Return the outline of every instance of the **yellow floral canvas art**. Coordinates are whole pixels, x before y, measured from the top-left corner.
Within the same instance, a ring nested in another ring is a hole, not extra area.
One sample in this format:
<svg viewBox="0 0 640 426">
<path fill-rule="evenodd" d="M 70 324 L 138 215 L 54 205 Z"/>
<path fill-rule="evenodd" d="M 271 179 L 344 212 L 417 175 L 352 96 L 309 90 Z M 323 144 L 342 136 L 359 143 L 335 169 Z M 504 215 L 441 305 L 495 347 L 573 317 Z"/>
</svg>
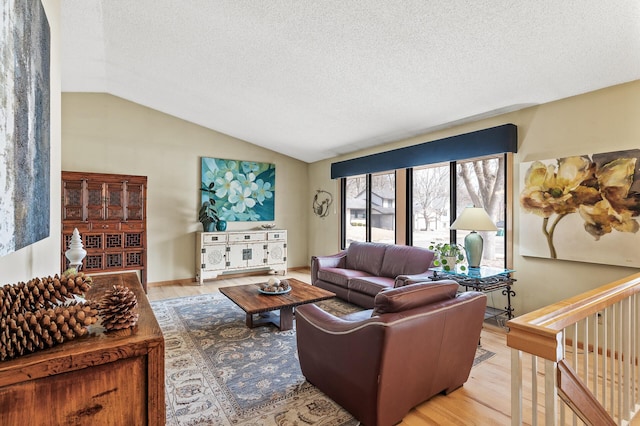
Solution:
<svg viewBox="0 0 640 426">
<path fill-rule="evenodd" d="M 638 216 L 640 215 L 640 149 L 605 153 L 573 156 L 548 160 L 540 160 L 521 164 L 520 176 L 521 188 L 519 196 L 520 210 L 520 250 L 523 255 L 635 267 L 640 266 L 640 253 L 637 249 L 640 239 Z"/>
</svg>

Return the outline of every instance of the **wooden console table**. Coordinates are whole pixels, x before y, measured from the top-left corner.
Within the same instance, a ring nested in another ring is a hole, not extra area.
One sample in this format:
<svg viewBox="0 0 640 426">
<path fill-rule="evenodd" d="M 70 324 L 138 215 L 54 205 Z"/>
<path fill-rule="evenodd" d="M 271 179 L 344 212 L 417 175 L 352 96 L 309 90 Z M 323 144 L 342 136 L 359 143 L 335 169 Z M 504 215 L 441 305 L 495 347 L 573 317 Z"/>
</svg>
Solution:
<svg viewBox="0 0 640 426">
<path fill-rule="evenodd" d="M 58 346 L 6 361 L 0 362 L 0 425 L 165 425 L 164 342 L 162 333 L 138 278 L 135 273 L 100 275 L 94 277 L 94 284 L 87 295 L 87 299 L 96 300 L 108 289 L 118 284 L 127 286 L 135 292 L 138 300 L 139 320 L 134 334 L 130 329 L 112 334 L 100 333 L 64 343 Z"/>
</svg>

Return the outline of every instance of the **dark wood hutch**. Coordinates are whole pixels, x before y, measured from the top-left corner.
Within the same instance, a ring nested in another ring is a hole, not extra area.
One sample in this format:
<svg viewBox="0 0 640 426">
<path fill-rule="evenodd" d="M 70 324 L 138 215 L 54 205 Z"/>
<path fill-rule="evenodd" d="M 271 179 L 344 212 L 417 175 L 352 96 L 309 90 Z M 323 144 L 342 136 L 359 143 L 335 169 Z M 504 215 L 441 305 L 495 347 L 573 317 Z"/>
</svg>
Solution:
<svg viewBox="0 0 640 426">
<path fill-rule="evenodd" d="M 142 176 L 62 171 L 62 235 L 61 270 L 67 269 L 68 261 L 65 256 L 74 228 L 78 229 L 87 254 L 82 263 L 82 270 L 87 273 L 114 272 L 140 270 L 140 279 L 145 291 L 147 290 L 146 271 L 146 200 L 147 176 Z"/>
</svg>

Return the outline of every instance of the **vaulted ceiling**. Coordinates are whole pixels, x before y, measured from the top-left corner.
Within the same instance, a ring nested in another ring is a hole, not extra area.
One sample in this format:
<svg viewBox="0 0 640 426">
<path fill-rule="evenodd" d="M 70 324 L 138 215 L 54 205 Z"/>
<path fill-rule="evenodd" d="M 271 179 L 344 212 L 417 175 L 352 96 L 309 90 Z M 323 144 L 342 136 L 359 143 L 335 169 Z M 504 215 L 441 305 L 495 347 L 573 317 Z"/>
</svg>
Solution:
<svg viewBox="0 0 640 426">
<path fill-rule="evenodd" d="M 474 119 L 548 102 L 640 78 L 640 3 L 636 0 L 537 0 L 533 1 L 485 0 L 62 0 L 62 87 L 64 92 L 106 92 L 307 162 L 312 162 Z"/>
</svg>

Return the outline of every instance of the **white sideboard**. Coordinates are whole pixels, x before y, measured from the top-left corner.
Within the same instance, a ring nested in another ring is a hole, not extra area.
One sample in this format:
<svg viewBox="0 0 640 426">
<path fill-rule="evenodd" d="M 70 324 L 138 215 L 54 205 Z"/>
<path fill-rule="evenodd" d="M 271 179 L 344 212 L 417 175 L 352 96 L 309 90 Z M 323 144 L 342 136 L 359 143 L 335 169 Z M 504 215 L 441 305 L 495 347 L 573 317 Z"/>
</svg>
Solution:
<svg viewBox="0 0 640 426">
<path fill-rule="evenodd" d="M 252 230 L 250 231 L 203 232 L 197 232 L 196 239 L 196 280 L 201 286 L 205 279 L 215 279 L 219 275 L 225 273 L 238 273 L 244 271 L 264 269 L 278 273 L 286 274 L 287 266 L 287 230 Z"/>
</svg>

